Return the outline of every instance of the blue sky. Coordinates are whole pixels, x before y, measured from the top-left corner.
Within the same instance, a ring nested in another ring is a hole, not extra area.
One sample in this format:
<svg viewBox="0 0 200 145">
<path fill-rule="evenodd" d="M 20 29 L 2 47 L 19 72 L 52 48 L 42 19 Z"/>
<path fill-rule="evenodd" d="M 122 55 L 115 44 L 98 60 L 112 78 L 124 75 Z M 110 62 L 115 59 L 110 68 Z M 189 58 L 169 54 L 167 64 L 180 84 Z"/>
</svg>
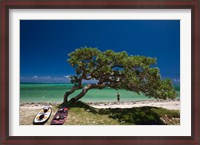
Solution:
<svg viewBox="0 0 200 145">
<path fill-rule="evenodd" d="M 68 57 L 67 54 L 78 48 L 86 46 L 91 47 L 95 47 L 103 51 L 110 49 L 118 52 L 121 51 L 126 51 L 130 55 L 140 55 L 153 57 L 157 57 L 157 65 L 160 69 L 161 74 L 163 78 L 171 78 L 175 81 L 179 81 L 180 75 L 180 20 L 20 20 L 20 78 L 21 82 L 57 82 L 55 83 L 64 82 L 69 82 L 65 76 L 74 74 L 74 70 L 67 62 Z"/>
</svg>

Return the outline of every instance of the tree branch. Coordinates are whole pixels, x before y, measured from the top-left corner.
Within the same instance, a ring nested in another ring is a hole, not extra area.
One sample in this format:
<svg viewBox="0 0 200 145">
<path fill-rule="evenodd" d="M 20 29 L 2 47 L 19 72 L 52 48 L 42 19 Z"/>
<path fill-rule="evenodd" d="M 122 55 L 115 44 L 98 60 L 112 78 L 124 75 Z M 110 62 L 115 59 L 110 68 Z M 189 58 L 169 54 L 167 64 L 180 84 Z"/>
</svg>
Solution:
<svg viewBox="0 0 200 145">
<path fill-rule="evenodd" d="M 80 99 L 86 94 L 88 90 L 92 89 L 96 89 L 94 88 L 99 89 L 105 88 L 105 84 L 100 84 L 102 85 L 96 84 L 89 84 L 87 85 L 86 85 L 78 95 L 70 99 L 69 104 L 74 103 L 78 101 Z"/>
<path fill-rule="evenodd" d="M 64 102 L 68 102 L 68 96 L 73 93 L 77 90 L 81 89 L 83 87 L 80 85 L 76 86 L 73 86 L 70 91 L 66 91 L 64 95 Z"/>
</svg>

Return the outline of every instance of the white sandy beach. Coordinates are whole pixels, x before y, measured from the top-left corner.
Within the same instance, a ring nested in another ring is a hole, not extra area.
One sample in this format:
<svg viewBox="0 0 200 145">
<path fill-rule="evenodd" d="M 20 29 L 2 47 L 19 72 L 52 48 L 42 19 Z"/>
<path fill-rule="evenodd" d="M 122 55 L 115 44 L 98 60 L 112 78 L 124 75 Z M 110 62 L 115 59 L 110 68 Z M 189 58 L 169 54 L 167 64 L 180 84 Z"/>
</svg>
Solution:
<svg viewBox="0 0 200 145">
<path fill-rule="evenodd" d="M 95 108 L 125 108 L 140 107 L 147 106 L 156 107 L 160 107 L 172 110 L 180 110 L 180 100 L 159 100 L 161 101 L 153 100 L 147 100 L 143 101 L 138 101 L 120 102 L 97 102 L 93 103 L 93 102 L 87 104 Z M 49 103 L 51 104 L 45 103 L 22 103 L 20 106 L 21 109 L 33 110 L 42 108 L 42 107 L 46 106 L 50 106 L 50 107 L 58 105 L 60 103 Z"/>
<path fill-rule="evenodd" d="M 140 107 L 147 106 L 156 107 L 160 107 L 172 110 L 180 110 L 180 101 L 176 100 L 177 101 L 166 101 L 162 102 L 158 101 L 159 102 L 153 101 L 146 101 L 130 102 L 131 103 L 124 102 L 111 104 L 109 103 L 103 103 L 95 104 L 91 103 L 90 105 L 93 107 L 98 108 L 127 108 Z"/>
<path fill-rule="evenodd" d="M 147 106 L 156 107 L 160 107 L 172 110 L 180 110 L 180 100 L 164 100 L 160 101 L 152 100 L 147 100 L 143 101 L 139 101 L 123 102 L 110 102 L 112 103 L 108 102 L 94 103 L 87 103 L 93 107 L 98 108 L 125 108 L 140 107 Z"/>
</svg>

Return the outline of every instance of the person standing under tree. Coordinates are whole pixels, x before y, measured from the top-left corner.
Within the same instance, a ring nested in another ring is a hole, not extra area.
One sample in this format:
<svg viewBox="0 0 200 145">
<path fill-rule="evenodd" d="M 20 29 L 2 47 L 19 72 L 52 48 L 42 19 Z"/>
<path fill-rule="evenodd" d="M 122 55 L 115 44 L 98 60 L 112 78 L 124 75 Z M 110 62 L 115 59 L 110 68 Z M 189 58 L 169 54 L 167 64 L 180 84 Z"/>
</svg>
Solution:
<svg viewBox="0 0 200 145">
<path fill-rule="evenodd" d="M 119 103 L 120 99 L 120 94 L 117 90 L 117 100 Z"/>
</svg>

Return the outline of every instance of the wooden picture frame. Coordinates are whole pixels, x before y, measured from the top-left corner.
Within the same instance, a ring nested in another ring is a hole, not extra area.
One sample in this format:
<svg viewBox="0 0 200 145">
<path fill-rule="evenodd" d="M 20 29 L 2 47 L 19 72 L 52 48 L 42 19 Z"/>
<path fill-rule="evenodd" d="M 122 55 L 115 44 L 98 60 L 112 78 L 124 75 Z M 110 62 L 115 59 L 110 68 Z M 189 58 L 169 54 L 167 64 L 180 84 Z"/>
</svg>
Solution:
<svg viewBox="0 0 200 145">
<path fill-rule="evenodd" d="M 119 0 L 115 1 L 111 0 L 89 0 L 85 1 L 79 0 L 61 0 L 56 1 L 46 0 L 47 1 L 31 0 L 24 1 L 22 0 L 5 0 L 1 2 L 1 67 L 0 65 L 1 83 L 0 91 L 1 97 L 1 111 L 0 109 L 1 115 L 0 121 L 1 123 L 1 132 L 0 143 L 3 144 L 58 144 L 74 144 L 72 145 L 94 144 L 149 144 L 147 145 L 154 144 L 170 144 L 168 145 L 177 144 L 188 144 L 195 145 L 200 144 L 200 111 L 199 86 L 200 82 L 199 75 L 199 66 L 200 62 L 199 51 L 199 33 L 199 27 L 200 27 L 199 23 L 200 11 L 199 6 L 200 0 L 178 0 L 174 1 L 168 0 L 151 0 L 153 1 L 145 0 L 138 1 L 136 0 Z M 167 136 L 133 136 L 135 137 L 127 136 L 97 136 L 93 137 L 89 136 L 86 137 L 82 136 L 51 137 L 45 136 L 23 136 L 9 136 L 9 130 L 11 129 L 9 126 L 9 10 L 12 9 L 86 9 L 91 9 L 191 9 L 192 13 L 192 31 L 192 75 L 192 115 L 192 135 L 184 137 L 182 136 Z"/>
</svg>

